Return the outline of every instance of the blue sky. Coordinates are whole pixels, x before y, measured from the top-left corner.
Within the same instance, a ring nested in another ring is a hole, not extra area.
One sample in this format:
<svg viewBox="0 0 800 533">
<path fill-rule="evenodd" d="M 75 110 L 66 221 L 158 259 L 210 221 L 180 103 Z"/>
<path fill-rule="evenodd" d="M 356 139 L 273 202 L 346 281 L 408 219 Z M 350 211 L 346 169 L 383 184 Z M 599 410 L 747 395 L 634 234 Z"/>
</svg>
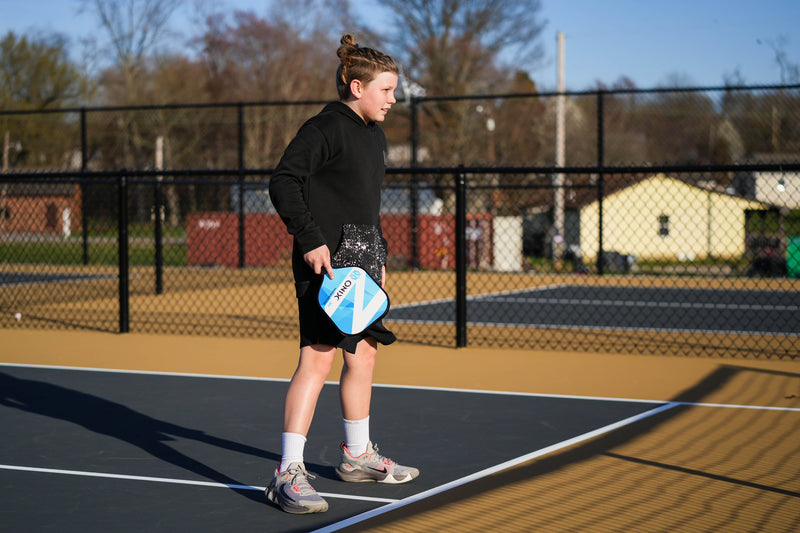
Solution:
<svg viewBox="0 0 800 533">
<path fill-rule="evenodd" d="M 566 84 L 568 90 L 582 90 L 593 86 L 598 80 L 610 86 L 622 76 L 628 76 L 640 89 L 668 85 L 716 86 L 724 84 L 725 77 L 738 71 L 748 85 L 781 83 L 781 70 L 776 61 L 774 47 L 784 39 L 782 46 L 790 63 L 800 65 L 800 0 L 674 0 L 657 2 L 650 0 L 542 0 L 541 17 L 548 22 L 542 35 L 547 54 L 541 66 L 530 73 L 541 89 L 552 90 L 556 83 L 556 33 L 563 32 L 566 38 Z M 76 0 L 0 0 L 0 36 L 11 30 L 20 33 L 31 31 L 59 31 L 76 40 L 95 31 L 93 19 L 87 15 L 77 15 Z M 351 2 L 355 11 L 379 29 L 387 18 L 379 0 L 356 0 Z M 266 0 L 219 0 L 214 4 L 234 10 L 250 9 L 261 16 L 265 13 Z M 189 16 L 182 13 L 173 23 L 178 27 L 187 27 Z"/>
</svg>

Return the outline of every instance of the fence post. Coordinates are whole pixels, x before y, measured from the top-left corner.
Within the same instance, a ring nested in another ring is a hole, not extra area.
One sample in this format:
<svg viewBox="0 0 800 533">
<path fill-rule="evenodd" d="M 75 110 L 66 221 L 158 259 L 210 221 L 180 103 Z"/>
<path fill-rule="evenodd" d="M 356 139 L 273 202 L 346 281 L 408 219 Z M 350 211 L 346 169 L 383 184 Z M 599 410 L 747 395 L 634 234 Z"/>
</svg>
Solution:
<svg viewBox="0 0 800 533">
<path fill-rule="evenodd" d="M 245 214 L 244 210 L 245 180 L 245 176 L 243 171 L 245 167 L 244 148 L 245 137 L 244 122 L 244 105 L 240 102 L 237 107 L 238 139 L 238 170 L 239 168 L 238 183 L 239 192 L 238 199 L 238 258 L 239 268 L 244 268 L 245 264 Z"/>
<path fill-rule="evenodd" d="M 119 292 L 119 333 L 125 333 L 129 332 L 129 267 L 128 244 L 128 188 L 126 172 L 124 170 L 118 181 L 118 226 Z"/>
<path fill-rule="evenodd" d="M 80 184 L 82 240 L 82 258 L 84 267 L 89 264 L 88 247 L 88 217 L 86 209 L 87 202 L 85 190 L 87 182 L 82 174 Z M 87 125 L 86 114 L 86 109 L 84 106 L 80 111 L 81 158 L 81 172 L 84 174 L 88 167 Z"/>
<path fill-rule="evenodd" d="M 411 176 L 411 187 L 409 192 L 411 223 L 411 263 L 410 265 L 412 269 L 418 269 L 420 264 L 419 260 L 418 241 L 418 177 L 414 171 Z M 418 167 L 418 101 L 416 97 L 412 96 L 410 98 L 411 126 L 411 165 L 412 169 Z"/>
<path fill-rule="evenodd" d="M 604 273 L 604 255 L 603 232 L 603 207 L 604 185 L 604 95 L 604 90 L 598 90 L 597 95 L 597 156 L 598 176 L 597 185 L 598 207 L 598 244 L 597 261 L 598 275 L 602 276 Z"/>
<path fill-rule="evenodd" d="M 155 225 L 154 229 L 155 249 L 155 292 L 159 295 L 163 293 L 163 224 L 161 214 L 163 201 L 162 178 L 159 174 L 156 181 L 154 194 L 155 212 Z"/>
<path fill-rule="evenodd" d="M 462 169 L 458 171 L 455 181 L 456 192 L 455 219 L 455 244 L 456 276 L 456 347 L 467 347 L 467 308 L 466 247 L 466 176 Z"/>
</svg>

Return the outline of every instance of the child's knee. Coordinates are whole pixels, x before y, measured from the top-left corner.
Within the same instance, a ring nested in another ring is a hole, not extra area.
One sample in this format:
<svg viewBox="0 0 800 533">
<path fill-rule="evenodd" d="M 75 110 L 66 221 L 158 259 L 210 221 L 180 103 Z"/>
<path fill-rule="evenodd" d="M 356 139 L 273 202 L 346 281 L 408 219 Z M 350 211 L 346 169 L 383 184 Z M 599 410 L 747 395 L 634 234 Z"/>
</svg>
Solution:
<svg viewBox="0 0 800 533">
<path fill-rule="evenodd" d="M 362 344 L 359 344 L 355 354 L 347 352 L 345 352 L 344 364 L 348 367 L 354 369 L 372 370 L 374 368 L 376 359 L 377 351 L 376 347 L 369 345 L 362 341 Z"/>
<path fill-rule="evenodd" d="M 301 353 L 300 368 L 306 371 L 326 377 L 331 370 L 336 351 L 335 349 L 321 349 L 311 346 L 302 348 Z"/>
</svg>

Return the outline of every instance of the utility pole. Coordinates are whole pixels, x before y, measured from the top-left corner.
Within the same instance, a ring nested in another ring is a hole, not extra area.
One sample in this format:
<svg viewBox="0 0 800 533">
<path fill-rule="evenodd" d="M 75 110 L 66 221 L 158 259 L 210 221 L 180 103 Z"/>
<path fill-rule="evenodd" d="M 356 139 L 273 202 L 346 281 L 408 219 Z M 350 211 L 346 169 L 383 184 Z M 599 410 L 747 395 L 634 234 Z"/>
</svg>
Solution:
<svg viewBox="0 0 800 533">
<path fill-rule="evenodd" d="M 565 164 L 565 97 L 564 93 L 565 89 L 564 58 L 564 33 L 560 31 L 557 35 L 558 54 L 557 67 L 557 90 L 558 94 L 556 104 L 556 132 L 555 165 L 562 168 Z M 560 269 L 564 253 L 565 242 L 564 231 L 564 173 L 556 173 L 553 180 L 554 192 L 554 204 L 552 249 L 554 264 Z"/>
</svg>

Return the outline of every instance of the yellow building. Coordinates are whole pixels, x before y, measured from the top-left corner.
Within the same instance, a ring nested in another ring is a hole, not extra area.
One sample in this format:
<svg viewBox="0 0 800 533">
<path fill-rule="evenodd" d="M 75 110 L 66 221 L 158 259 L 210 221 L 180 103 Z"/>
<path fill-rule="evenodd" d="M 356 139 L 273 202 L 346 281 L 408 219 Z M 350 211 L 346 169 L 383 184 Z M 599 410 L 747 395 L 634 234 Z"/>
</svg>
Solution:
<svg viewBox="0 0 800 533">
<path fill-rule="evenodd" d="M 603 203 L 603 249 L 648 260 L 693 260 L 707 257 L 724 258 L 737 258 L 745 254 L 745 211 L 767 209 L 767 204 L 693 186 L 674 178 L 659 174 L 606 196 Z M 580 209 L 580 246 L 585 260 L 595 261 L 598 249 L 598 202 L 594 201 Z"/>
</svg>

